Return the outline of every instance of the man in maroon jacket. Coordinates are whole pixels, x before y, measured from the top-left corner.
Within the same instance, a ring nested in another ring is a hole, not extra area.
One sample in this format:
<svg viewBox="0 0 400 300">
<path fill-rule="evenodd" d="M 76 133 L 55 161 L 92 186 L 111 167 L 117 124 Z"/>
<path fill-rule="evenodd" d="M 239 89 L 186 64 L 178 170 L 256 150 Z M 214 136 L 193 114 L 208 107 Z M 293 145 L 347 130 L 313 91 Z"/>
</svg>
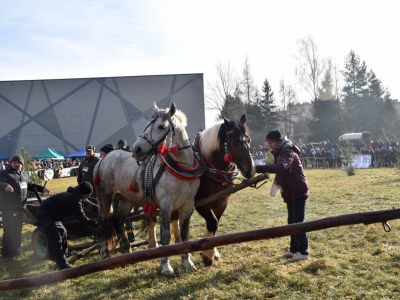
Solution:
<svg viewBox="0 0 400 300">
<path fill-rule="evenodd" d="M 279 190 L 283 199 L 287 206 L 288 218 L 288 224 L 304 222 L 305 217 L 306 203 L 309 193 L 308 182 L 300 159 L 301 153 L 300 149 L 296 146 L 292 144 L 290 140 L 283 138 L 277 129 L 268 133 L 266 137 L 266 142 L 271 149 L 274 156 L 274 164 L 260 165 L 256 166 L 256 173 L 275 173 L 276 175 L 272 186 L 270 195 L 274 198 L 278 190 Z M 293 261 L 305 260 L 308 259 L 308 240 L 307 233 L 301 233 L 296 235 L 292 235 L 290 241 L 290 250 L 283 256 Z"/>
</svg>

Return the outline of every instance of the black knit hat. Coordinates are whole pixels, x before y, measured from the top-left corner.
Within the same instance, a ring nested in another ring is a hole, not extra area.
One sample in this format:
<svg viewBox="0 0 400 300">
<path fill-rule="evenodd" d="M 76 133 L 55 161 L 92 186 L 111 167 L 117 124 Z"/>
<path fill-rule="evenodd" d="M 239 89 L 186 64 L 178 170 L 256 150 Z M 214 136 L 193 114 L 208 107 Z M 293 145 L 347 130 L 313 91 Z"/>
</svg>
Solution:
<svg viewBox="0 0 400 300">
<path fill-rule="evenodd" d="M 282 141 L 282 137 L 280 131 L 278 130 L 272 130 L 274 131 L 270 131 L 267 135 L 266 138 L 267 142 L 269 140 L 277 142 L 281 142 Z"/>
<path fill-rule="evenodd" d="M 115 150 L 114 146 L 111 144 L 107 144 L 105 145 L 99 150 L 105 152 L 107 154 L 112 151 Z"/>
<path fill-rule="evenodd" d="M 118 146 L 125 146 L 126 148 L 127 144 L 127 141 L 124 139 L 120 139 L 118 142 Z"/>
<path fill-rule="evenodd" d="M 79 184 L 79 191 L 81 195 L 84 194 L 92 194 L 93 192 L 93 188 L 91 184 L 92 183 L 86 182 L 88 181 L 84 181 Z"/>
<path fill-rule="evenodd" d="M 11 162 L 16 161 L 18 161 L 22 163 L 23 166 L 24 164 L 24 160 L 22 156 L 20 155 L 15 155 L 17 156 L 13 156 Z"/>
</svg>

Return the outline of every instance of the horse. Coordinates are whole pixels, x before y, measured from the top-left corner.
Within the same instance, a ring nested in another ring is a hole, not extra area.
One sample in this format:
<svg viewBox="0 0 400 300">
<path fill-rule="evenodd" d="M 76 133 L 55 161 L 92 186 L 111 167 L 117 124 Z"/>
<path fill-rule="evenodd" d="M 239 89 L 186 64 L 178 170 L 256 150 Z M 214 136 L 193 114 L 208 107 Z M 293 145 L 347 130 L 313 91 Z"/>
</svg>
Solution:
<svg viewBox="0 0 400 300">
<path fill-rule="evenodd" d="M 218 192 L 228 189 L 233 184 L 233 180 L 239 176 L 240 172 L 248 179 L 254 177 L 255 173 L 255 166 L 250 149 L 251 139 L 249 135 L 249 130 L 246 124 L 246 116 L 242 115 L 239 122 L 229 120 L 224 117 L 223 122 L 218 123 L 202 132 L 197 135 L 192 146 L 195 153 L 199 154 L 201 160 L 205 166 L 205 170 L 200 179 L 200 186 L 195 196 L 195 204 L 201 200 Z M 230 194 L 207 204 L 200 206 L 195 206 L 196 211 L 205 219 L 206 224 L 205 237 L 215 236 L 218 228 L 219 221 L 223 214 L 230 200 Z M 216 248 L 212 248 L 201 252 L 202 259 L 205 266 L 211 266 L 214 260 L 220 261 L 220 254 Z M 178 232 L 178 215 L 173 213 L 170 220 L 176 243 L 180 241 L 175 233 Z M 142 152 L 143 156 L 147 155 Z"/>
<path fill-rule="evenodd" d="M 189 236 L 189 222 L 194 208 L 194 198 L 200 183 L 199 178 L 201 174 L 198 162 L 195 158 L 185 129 L 187 122 L 186 116 L 181 111 L 176 109 L 176 105 L 172 102 L 169 109 L 160 109 L 154 103 L 153 114 L 147 126 L 132 147 L 132 153 L 121 150 L 112 151 L 97 164 L 94 170 L 94 182 L 97 191 L 99 207 L 99 231 L 103 233 L 102 240 L 101 254 L 106 257 L 114 243 L 113 226 L 123 254 L 131 251 L 129 242 L 124 232 L 124 220 L 134 207 L 143 206 L 144 211 L 148 210 L 148 216 L 151 217 L 152 212 L 159 208 L 161 239 L 161 245 L 168 245 L 171 239 L 170 226 L 170 217 L 173 211 L 179 215 L 180 230 L 173 233 L 178 241 L 187 241 Z M 168 257 L 164 257 L 160 259 L 161 274 L 165 276 L 175 276 L 173 269 L 170 265 Z M 149 228 L 149 248 L 156 247 L 157 243 L 155 237 L 155 225 L 153 221 Z M 188 254 L 182 254 L 181 258 L 184 267 L 189 270 L 196 269 Z M 115 194 L 120 200 L 119 210 L 113 216 L 112 205 Z M 179 170 L 179 176 L 173 171 L 175 164 Z M 181 180 L 180 176 L 184 177 L 187 172 L 189 180 Z"/>
<path fill-rule="evenodd" d="M 255 173 L 255 166 L 250 149 L 251 140 L 246 122 L 245 115 L 242 115 L 239 122 L 231 121 L 225 118 L 222 123 L 218 123 L 202 132 L 196 136 L 193 147 L 195 151 L 201 154 L 202 159 L 206 165 L 206 169 L 204 173 L 200 178 L 200 186 L 195 198 L 195 206 L 198 201 L 228 188 L 233 184 L 233 181 L 239 174 L 238 168 L 243 176 L 248 179 L 254 177 Z M 206 226 L 205 237 L 215 236 L 220 219 L 227 207 L 230 198 L 230 194 L 205 205 L 195 207 L 196 211 L 206 220 Z M 202 259 L 205 266 L 212 266 L 213 260 L 220 261 L 220 254 L 216 248 L 212 248 L 201 252 Z"/>
</svg>

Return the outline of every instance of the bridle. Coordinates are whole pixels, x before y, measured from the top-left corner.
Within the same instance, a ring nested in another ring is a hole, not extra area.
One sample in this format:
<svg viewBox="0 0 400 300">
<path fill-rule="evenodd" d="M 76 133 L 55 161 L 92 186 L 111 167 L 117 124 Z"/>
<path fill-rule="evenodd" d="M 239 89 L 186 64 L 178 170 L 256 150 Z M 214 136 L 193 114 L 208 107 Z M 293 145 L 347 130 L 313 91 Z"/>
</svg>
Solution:
<svg viewBox="0 0 400 300">
<path fill-rule="evenodd" d="M 242 144 L 243 149 L 242 153 L 244 154 L 242 156 L 238 157 L 231 151 L 233 158 L 233 162 L 237 165 L 239 161 L 247 157 L 252 156 L 248 142 L 250 138 L 241 132 L 240 126 L 238 122 L 235 122 L 235 126 L 234 127 L 231 131 L 227 132 L 226 138 L 224 144 L 225 154 L 227 154 L 229 150 L 229 146 L 233 147 L 232 146 L 233 137 L 232 135 L 234 131 L 235 127 L 240 133 L 239 139 Z"/>
<path fill-rule="evenodd" d="M 169 123 L 167 131 L 159 141 L 155 142 L 154 141 L 152 136 L 154 124 L 157 119 L 161 117 L 162 116 L 158 116 L 154 118 L 150 120 L 150 121 L 146 127 L 143 132 L 139 137 L 143 138 L 145 140 L 151 145 L 153 151 L 153 155 L 157 153 L 158 145 L 164 141 L 168 134 L 172 131 L 172 143 L 173 143 L 175 135 L 175 129 L 172 120 L 168 118 L 168 123 Z M 147 138 L 144 134 L 149 126 L 151 126 L 149 138 Z"/>
<path fill-rule="evenodd" d="M 160 115 L 150 120 L 143 132 L 139 137 L 143 138 L 145 140 L 151 145 L 153 152 L 152 154 L 154 155 L 158 153 L 158 146 L 163 142 L 170 132 L 172 132 L 172 143 L 170 144 L 174 145 L 175 133 L 174 120 L 169 118 L 167 120 L 169 124 L 168 126 L 168 130 L 167 131 L 159 141 L 155 142 L 154 141 L 152 135 L 155 122 L 158 118 L 163 117 Z M 150 134 L 149 137 L 151 138 L 147 138 L 144 134 L 149 126 L 151 126 Z M 190 143 L 188 146 L 178 147 L 177 150 L 181 150 L 191 148 L 191 147 Z"/>
</svg>

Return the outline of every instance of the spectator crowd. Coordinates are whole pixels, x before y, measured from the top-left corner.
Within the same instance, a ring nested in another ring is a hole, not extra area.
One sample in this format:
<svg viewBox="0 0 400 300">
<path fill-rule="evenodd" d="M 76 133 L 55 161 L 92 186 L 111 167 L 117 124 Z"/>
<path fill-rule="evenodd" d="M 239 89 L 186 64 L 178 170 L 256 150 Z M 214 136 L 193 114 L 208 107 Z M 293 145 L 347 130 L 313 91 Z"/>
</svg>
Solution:
<svg viewBox="0 0 400 300">
<path fill-rule="evenodd" d="M 339 168 L 343 166 L 342 157 L 343 159 L 343 144 L 341 143 L 332 142 L 328 141 L 314 143 L 308 142 L 298 144 L 301 151 L 301 159 L 304 167 L 315 168 Z M 355 155 L 371 155 L 371 167 L 392 167 L 396 166 L 397 160 L 397 149 L 399 148 L 398 143 L 394 140 L 388 140 L 384 142 L 377 140 L 366 143 L 361 140 L 349 141 L 353 144 Z M 253 150 L 255 161 L 261 161 L 265 160 L 267 153 L 271 150 L 265 145 L 260 145 Z"/>
</svg>

